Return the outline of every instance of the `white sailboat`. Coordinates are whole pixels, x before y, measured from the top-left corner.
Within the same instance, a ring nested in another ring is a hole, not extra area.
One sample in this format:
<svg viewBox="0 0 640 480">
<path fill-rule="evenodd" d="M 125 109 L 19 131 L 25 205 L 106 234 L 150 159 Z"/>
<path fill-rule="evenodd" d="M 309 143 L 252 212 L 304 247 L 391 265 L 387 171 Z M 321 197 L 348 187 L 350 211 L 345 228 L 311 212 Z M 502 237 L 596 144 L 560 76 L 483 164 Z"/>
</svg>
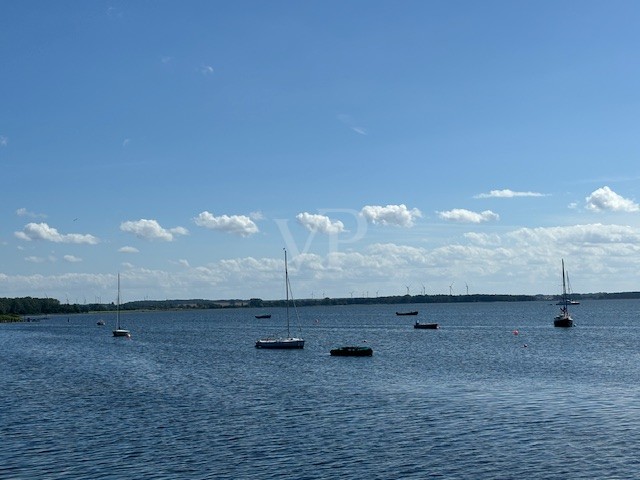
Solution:
<svg viewBox="0 0 640 480">
<path fill-rule="evenodd" d="M 113 337 L 125 337 L 129 338 L 131 335 L 130 331 L 121 327 L 120 320 L 120 275 L 118 272 L 118 285 L 117 304 L 116 327 L 113 331 Z"/>
<path fill-rule="evenodd" d="M 257 340 L 255 344 L 255 348 L 282 349 L 300 349 L 304 348 L 305 339 L 298 337 L 292 337 L 290 331 L 289 298 L 291 297 L 296 315 L 297 318 L 297 312 L 291 291 L 288 274 L 287 259 L 287 253 L 285 248 L 284 250 L 285 262 L 285 279 L 286 301 L 287 337 L 267 337 Z"/>
<path fill-rule="evenodd" d="M 573 327 L 573 320 L 568 310 L 568 305 L 570 304 L 567 292 L 566 277 L 564 265 L 564 260 L 562 260 L 562 282 L 563 290 L 561 302 L 559 302 L 561 305 L 560 313 L 554 318 L 554 327 Z"/>
</svg>

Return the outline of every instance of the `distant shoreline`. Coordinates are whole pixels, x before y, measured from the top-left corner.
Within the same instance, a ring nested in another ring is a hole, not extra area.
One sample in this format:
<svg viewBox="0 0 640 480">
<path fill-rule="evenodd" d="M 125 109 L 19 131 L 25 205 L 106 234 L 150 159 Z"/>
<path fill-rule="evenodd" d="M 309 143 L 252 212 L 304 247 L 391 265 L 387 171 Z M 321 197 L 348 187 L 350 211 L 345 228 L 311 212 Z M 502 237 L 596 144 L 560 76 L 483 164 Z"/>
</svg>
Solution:
<svg viewBox="0 0 640 480">
<path fill-rule="evenodd" d="M 512 295 L 490 294 L 462 295 L 443 295 L 411 295 L 376 297 L 369 297 L 306 299 L 295 300 L 295 304 L 300 307 L 311 306 L 405 304 L 456 303 L 545 301 L 555 303 L 560 299 L 560 295 Z M 0 312 L 8 312 L 2 315 L 0 322 L 7 323 L 16 321 L 14 316 L 87 313 L 107 313 L 116 311 L 116 307 L 113 303 L 105 304 L 62 304 L 57 300 L 49 298 L 45 299 L 26 297 L 12 299 L 0 297 Z M 256 308 L 285 307 L 286 300 L 263 300 L 257 297 L 247 300 L 238 299 L 218 300 L 192 299 L 182 300 L 149 300 L 128 302 L 120 305 L 120 311 L 194 310 L 238 308 Z M 574 294 L 570 297 L 575 301 L 589 300 L 640 299 L 640 292 Z"/>
</svg>

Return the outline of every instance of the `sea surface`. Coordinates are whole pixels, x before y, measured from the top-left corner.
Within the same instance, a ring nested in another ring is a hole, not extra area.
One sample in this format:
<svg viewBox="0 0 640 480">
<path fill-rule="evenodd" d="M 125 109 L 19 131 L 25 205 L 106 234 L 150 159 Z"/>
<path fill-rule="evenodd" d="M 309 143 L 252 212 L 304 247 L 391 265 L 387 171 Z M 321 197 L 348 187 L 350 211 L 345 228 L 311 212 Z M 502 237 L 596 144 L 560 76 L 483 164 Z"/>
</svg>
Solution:
<svg viewBox="0 0 640 480">
<path fill-rule="evenodd" d="M 132 331 L 132 339 L 111 337 L 115 314 L 56 316 L 34 323 L 0 324 L 0 479 L 555 479 L 632 479 L 640 476 L 640 300 L 591 301 L 570 308 L 577 326 L 570 329 L 553 328 L 553 317 L 560 308 L 547 302 L 343 306 L 298 308 L 306 344 L 304 350 L 263 350 L 254 348 L 256 338 L 283 331 L 284 309 L 243 309 L 124 313 L 121 322 Z M 330 357 L 329 349 L 345 345 L 369 345 L 375 351 L 371 358 Z M 440 330 L 417 330 L 411 327 L 415 320 L 440 323 Z M 395 311 L 420 310 L 417 317 L 395 316 Z M 254 319 L 259 313 L 272 313 L 271 320 Z M 108 326 L 96 326 L 101 318 Z"/>
</svg>

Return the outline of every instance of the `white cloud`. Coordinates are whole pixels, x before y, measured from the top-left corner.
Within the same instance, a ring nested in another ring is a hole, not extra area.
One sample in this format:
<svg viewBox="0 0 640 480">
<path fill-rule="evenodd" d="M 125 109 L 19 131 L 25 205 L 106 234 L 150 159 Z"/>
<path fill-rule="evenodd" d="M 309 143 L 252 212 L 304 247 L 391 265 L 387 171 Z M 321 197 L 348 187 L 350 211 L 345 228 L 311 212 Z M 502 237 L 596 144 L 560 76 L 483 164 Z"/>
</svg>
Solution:
<svg viewBox="0 0 640 480">
<path fill-rule="evenodd" d="M 363 207 L 360 213 L 368 222 L 374 224 L 389 225 L 405 227 L 413 227 L 415 219 L 422 217 L 422 213 L 416 208 L 410 210 L 403 204 L 398 205 L 376 206 L 367 206 Z"/>
<path fill-rule="evenodd" d="M 453 210 L 437 212 L 439 217 L 445 220 L 463 223 L 481 223 L 491 221 L 495 221 L 499 219 L 499 215 L 489 210 L 484 211 L 479 213 L 464 209 L 451 209 Z"/>
<path fill-rule="evenodd" d="M 125 232 L 134 234 L 136 237 L 147 240 L 154 240 L 173 241 L 176 235 L 188 235 L 188 230 L 182 227 L 177 227 L 170 229 L 163 228 L 156 220 L 141 219 L 136 221 L 128 221 L 124 222 L 120 225 L 120 229 Z"/>
<path fill-rule="evenodd" d="M 525 197 L 542 197 L 547 195 L 541 193 L 535 192 L 523 192 L 513 191 L 509 189 L 505 189 L 501 190 L 492 190 L 488 193 L 482 193 L 473 197 L 478 199 L 487 198 L 502 198 Z"/>
<path fill-rule="evenodd" d="M 323 215 L 313 214 L 305 212 L 297 214 L 296 218 L 297 222 L 303 226 L 309 231 L 314 232 L 318 232 L 329 235 L 341 233 L 345 231 L 344 224 L 340 221 L 333 222 L 329 217 Z"/>
<path fill-rule="evenodd" d="M 0 136 L 0 147 L 4 147 L 8 145 L 8 141 L 9 141 L 8 137 L 1 135 Z"/>
<path fill-rule="evenodd" d="M 26 208 L 20 208 L 16 210 L 16 214 L 19 216 L 25 216 L 35 218 L 44 218 L 47 216 L 43 214 L 40 214 L 28 211 Z"/>
<path fill-rule="evenodd" d="M 203 65 L 201 68 L 201 73 L 205 75 L 210 75 L 214 73 L 214 70 L 212 66 L 208 65 Z"/>
<path fill-rule="evenodd" d="M 626 199 L 611 190 L 607 185 L 594 191 L 585 200 L 587 210 L 598 211 L 627 212 L 636 212 L 640 211 L 640 206 L 632 200 Z"/>
<path fill-rule="evenodd" d="M 26 261 L 30 263 L 43 263 L 47 260 L 43 258 L 35 256 L 27 256 L 29 257 L 25 257 L 25 261 Z"/>
<path fill-rule="evenodd" d="M 56 243 L 89 244 L 92 245 L 99 243 L 99 239 L 93 235 L 87 234 L 61 234 L 54 228 L 45 223 L 28 223 L 21 232 L 15 232 L 15 236 L 20 239 L 28 241 L 35 240 L 44 240 Z"/>
<path fill-rule="evenodd" d="M 139 253 L 139 251 L 137 248 L 130 246 L 125 246 L 118 249 L 118 252 L 123 253 Z"/>
<path fill-rule="evenodd" d="M 257 226 L 249 217 L 242 215 L 234 215 L 230 216 L 226 215 L 216 216 L 207 211 L 203 211 L 193 220 L 197 225 L 205 228 L 231 233 L 245 237 L 258 233 L 259 230 Z"/>
<path fill-rule="evenodd" d="M 63 258 L 66 261 L 70 263 L 75 263 L 82 262 L 82 259 L 73 255 L 64 255 Z"/>
<path fill-rule="evenodd" d="M 473 232 L 468 232 L 463 234 L 464 237 L 472 243 L 483 246 L 495 246 L 500 245 L 501 241 L 500 236 L 495 234 L 489 234 Z"/>
<path fill-rule="evenodd" d="M 599 224 L 593 224 L 577 225 L 566 227 L 552 227 L 522 228 L 511 232 L 506 236 L 520 243 L 530 245 L 534 244 L 555 245 L 570 245 L 581 246 L 611 244 L 636 244 L 640 243 L 640 232 L 628 226 L 610 225 Z"/>
</svg>

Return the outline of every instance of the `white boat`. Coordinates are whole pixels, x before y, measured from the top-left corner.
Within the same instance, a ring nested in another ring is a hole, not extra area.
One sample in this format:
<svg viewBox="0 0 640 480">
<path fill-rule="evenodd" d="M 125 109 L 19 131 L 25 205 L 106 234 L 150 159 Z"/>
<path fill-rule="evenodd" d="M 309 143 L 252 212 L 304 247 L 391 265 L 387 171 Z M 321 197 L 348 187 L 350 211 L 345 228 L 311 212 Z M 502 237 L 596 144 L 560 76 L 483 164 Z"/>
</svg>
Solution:
<svg viewBox="0 0 640 480">
<path fill-rule="evenodd" d="M 554 318 L 554 327 L 573 327 L 573 320 L 568 310 L 568 306 L 570 303 L 567 292 L 566 279 L 566 275 L 564 265 L 564 260 L 562 260 L 562 279 L 563 291 L 562 295 L 561 302 L 559 302 L 561 305 L 560 313 Z"/>
<path fill-rule="evenodd" d="M 113 331 L 113 337 L 125 337 L 130 338 L 131 334 L 129 330 L 122 328 L 120 321 L 120 275 L 118 272 L 118 285 L 117 304 L 116 327 Z"/>
<path fill-rule="evenodd" d="M 267 337 L 257 340 L 255 344 L 255 348 L 280 349 L 300 349 L 304 348 L 305 339 L 298 337 L 292 337 L 290 331 L 289 299 L 291 298 L 298 322 L 297 322 L 299 326 L 299 320 L 297 316 L 297 311 L 291 290 L 288 274 L 287 259 L 287 253 L 285 248 L 284 250 L 285 262 L 285 279 L 286 301 L 286 315 L 287 335 L 279 337 Z"/>
</svg>

